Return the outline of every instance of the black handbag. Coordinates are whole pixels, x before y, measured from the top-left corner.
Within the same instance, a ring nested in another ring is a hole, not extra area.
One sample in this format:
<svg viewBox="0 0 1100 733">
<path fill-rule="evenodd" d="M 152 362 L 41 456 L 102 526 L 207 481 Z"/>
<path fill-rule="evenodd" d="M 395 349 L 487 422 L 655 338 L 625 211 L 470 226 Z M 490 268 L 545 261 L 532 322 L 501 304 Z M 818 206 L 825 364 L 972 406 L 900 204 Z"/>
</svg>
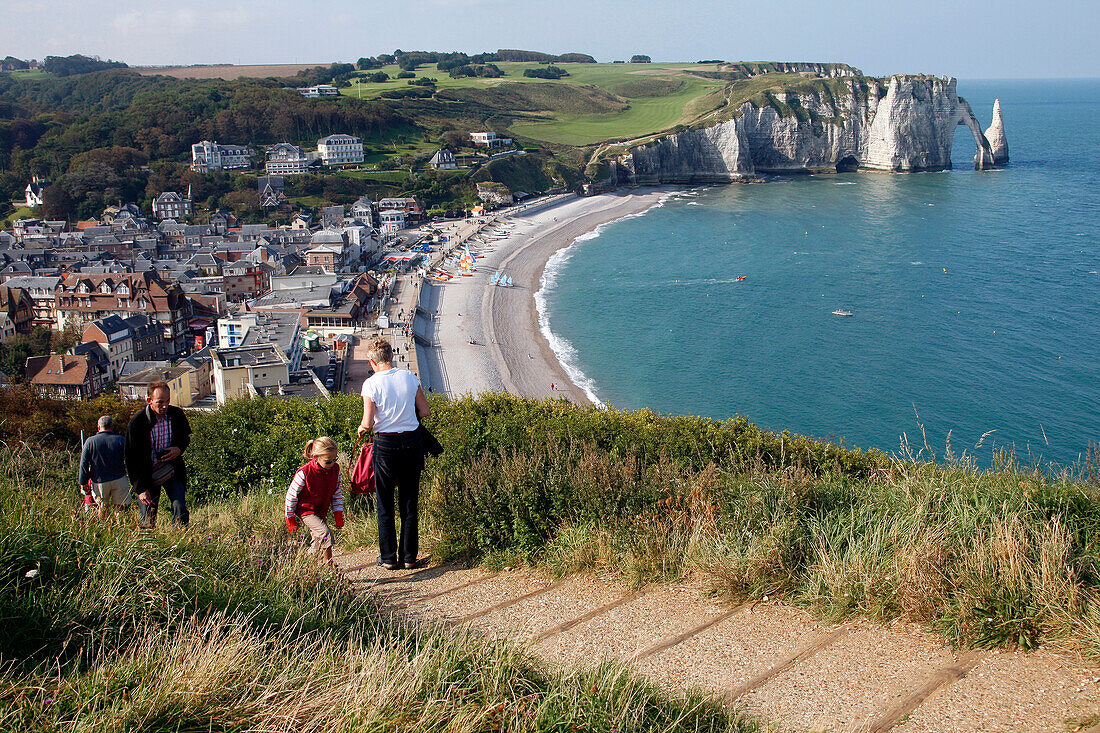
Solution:
<svg viewBox="0 0 1100 733">
<path fill-rule="evenodd" d="M 443 446 L 427 428 L 422 423 L 418 425 L 417 431 L 421 438 L 424 452 L 434 457 L 440 456 L 444 451 Z"/>
</svg>

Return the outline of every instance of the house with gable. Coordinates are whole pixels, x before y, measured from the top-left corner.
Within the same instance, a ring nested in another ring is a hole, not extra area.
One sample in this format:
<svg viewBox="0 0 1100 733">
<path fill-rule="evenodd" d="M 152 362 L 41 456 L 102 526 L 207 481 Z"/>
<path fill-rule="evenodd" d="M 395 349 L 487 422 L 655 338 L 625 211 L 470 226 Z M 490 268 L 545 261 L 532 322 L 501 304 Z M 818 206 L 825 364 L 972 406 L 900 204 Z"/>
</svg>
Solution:
<svg viewBox="0 0 1100 733">
<path fill-rule="evenodd" d="M 17 275 L 4 280 L 4 285 L 26 291 L 30 296 L 33 302 L 33 315 L 31 326 L 42 326 L 53 327 L 56 322 L 56 314 L 54 310 L 55 293 L 61 281 L 61 277 L 54 275 L 49 276 Z"/>
<path fill-rule="evenodd" d="M 25 189 L 25 200 L 27 208 L 35 208 L 43 204 L 43 198 L 44 190 L 49 184 L 35 175 Z"/>
<path fill-rule="evenodd" d="M 215 212 L 210 218 L 210 225 L 211 233 L 224 236 L 232 228 L 238 226 L 238 218 L 231 212 L 223 209 Z M 261 188 L 261 205 L 263 192 Z"/>
<path fill-rule="evenodd" d="M 7 343 L 16 338 L 18 334 L 13 323 L 6 313 L 0 312 L 0 343 Z"/>
<path fill-rule="evenodd" d="M 444 148 L 436 152 L 429 161 L 429 165 L 435 170 L 452 170 L 457 168 L 457 162 L 453 153 L 449 150 Z"/>
<path fill-rule="evenodd" d="M 83 343 L 95 342 L 99 344 L 107 354 L 108 362 L 108 377 L 111 382 L 117 380 L 124 364 L 135 359 L 134 339 L 131 327 L 119 315 L 112 315 L 90 322 L 84 326 L 81 339 Z"/>
<path fill-rule="evenodd" d="M 186 351 L 189 345 L 188 320 L 190 316 L 190 303 L 178 284 L 166 282 L 153 271 L 138 273 L 106 273 L 102 274 L 70 273 L 64 276 L 55 297 L 55 311 L 57 315 L 57 327 L 60 331 L 69 322 L 82 324 L 114 314 L 124 317 L 140 314 L 146 316 L 158 325 L 170 353 L 177 354 Z"/>
<path fill-rule="evenodd" d="M 0 285 L 0 313 L 4 313 L 8 318 L 17 332 L 21 334 L 27 334 L 32 330 L 35 312 L 33 299 L 25 289 L 6 285 Z"/>
<path fill-rule="evenodd" d="M 277 208 L 285 204 L 287 200 L 284 194 L 285 186 L 285 182 L 282 176 L 262 176 L 257 178 L 257 185 L 261 207 L 266 208 Z"/>
<path fill-rule="evenodd" d="M 168 219 L 177 219 L 191 216 L 194 211 L 190 194 L 185 198 L 175 191 L 168 191 L 160 194 L 153 200 L 152 207 L 154 217 L 161 220 Z"/>
<path fill-rule="evenodd" d="M 102 381 L 98 382 L 91 360 L 87 355 L 55 354 L 28 357 L 25 364 L 25 373 L 28 382 L 40 396 L 64 399 L 88 399 L 98 393 L 102 387 Z"/>
</svg>

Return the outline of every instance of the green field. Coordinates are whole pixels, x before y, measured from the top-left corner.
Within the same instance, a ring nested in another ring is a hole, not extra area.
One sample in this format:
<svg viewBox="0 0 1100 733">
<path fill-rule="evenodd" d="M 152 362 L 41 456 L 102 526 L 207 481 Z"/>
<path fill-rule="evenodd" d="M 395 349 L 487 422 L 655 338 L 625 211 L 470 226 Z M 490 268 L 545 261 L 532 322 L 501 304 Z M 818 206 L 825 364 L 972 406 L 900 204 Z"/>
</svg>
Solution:
<svg viewBox="0 0 1100 733">
<path fill-rule="evenodd" d="M 20 219 L 37 218 L 34 210 L 25 206 L 25 201 L 22 199 L 12 201 L 10 204 L 16 208 L 3 222 L 4 226 L 8 226 L 13 222 Z"/>
<path fill-rule="evenodd" d="M 11 73 L 13 78 L 21 80 L 36 80 L 50 78 L 54 77 L 51 73 L 40 69 L 35 69 L 33 70 L 17 70 L 7 73 Z"/>
<path fill-rule="evenodd" d="M 631 138 L 661 131 L 679 124 L 685 124 L 718 105 L 724 85 L 721 81 L 705 79 L 685 72 L 692 70 L 713 70 L 716 66 L 681 63 L 661 64 L 591 64 L 569 63 L 555 64 L 569 72 L 569 76 L 557 81 L 524 77 L 523 70 L 540 67 L 538 63 L 498 62 L 497 66 L 505 73 L 504 77 L 494 79 L 468 78 L 453 79 L 445 72 L 438 71 L 433 65 L 425 65 L 416 71 L 417 77 L 430 77 L 436 80 L 438 90 L 491 90 L 510 83 L 567 85 L 577 87 L 596 87 L 613 96 L 607 99 L 615 102 L 615 109 L 594 112 L 571 110 L 571 103 L 555 104 L 555 93 L 530 93 L 530 97 L 548 108 L 545 112 L 528 112 L 527 118 L 514 122 L 509 129 L 516 135 L 546 142 L 570 145 L 589 145 L 612 139 Z M 342 90 L 343 95 L 365 99 L 378 97 L 382 92 L 411 88 L 407 79 L 392 79 L 384 83 L 356 83 Z M 400 69 L 393 64 L 380 69 L 394 78 Z"/>
</svg>

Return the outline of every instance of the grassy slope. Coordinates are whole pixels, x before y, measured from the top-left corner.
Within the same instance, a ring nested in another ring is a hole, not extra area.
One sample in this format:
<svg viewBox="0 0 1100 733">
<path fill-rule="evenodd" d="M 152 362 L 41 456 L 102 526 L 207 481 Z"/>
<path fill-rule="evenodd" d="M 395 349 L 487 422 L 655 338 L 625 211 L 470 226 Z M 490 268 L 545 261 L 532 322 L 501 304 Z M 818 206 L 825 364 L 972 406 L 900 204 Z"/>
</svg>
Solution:
<svg viewBox="0 0 1100 733">
<path fill-rule="evenodd" d="M 732 599 L 781 598 L 836 618 L 856 614 L 882 619 L 906 618 L 927 624 L 962 645 L 1030 647 L 1046 638 L 1065 638 L 1100 658 L 1100 456 L 1091 455 L 1083 477 L 1050 476 L 1000 455 L 997 470 L 981 471 L 961 459 L 944 466 L 894 459 L 874 451 L 863 453 L 797 436 L 764 432 L 741 418 L 725 421 L 577 407 L 562 400 L 525 400 L 502 394 L 448 401 L 432 396 L 433 413 L 427 422 L 447 449 L 442 457 L 429 462 L 423 491 L 425 543 L 437 557 L 480 560 L 494 564 L 535 563 L 565 574 L 580 569 L 604 571 L 638 583 L 688 579 Z M 191 417 L 195 433 L 188 455 L 196 497 L 278 494 L 300 460 L 300 447 L 308 438 L 328 434 L 350 449 L 361 412 L 360 400 L 350 394 L 326 402 L 266 400 L 243 401 Z M 0 424 L 7 443 L 69 434 L 105 411 L 126 418 L 103 402 L 94 406 L 34 407 L 21 435 Z M 351 530 L 352 542 L 370 542 L 369 532 Z"/>
<path fill-rule="evenodd" d="M 597 86 L 623 98 L 629 106 L 625 110 L 595 114 L 578 113 L 554 106 L 552 111 L 539 116 L 544 118 L 516 122 L 510 128 L 515 134 L 541 141 L 567 145 L 588 145 L 612 138 L 633 137 L 663 130 L 688 121 L 714 101 L 700 103 L 703 98 L 720 90 L 725 85 L 720 81 L 703 79 L 683 72 L 689 70 L 714 68 L 692 64 L 558 64 L 571 75 L 556 81 L 522 77 L 524 69 L 540 67 L 533 63 L 497 63 L 506 76 L 498 79 L 452 78 L 430 66 L 421 67 L 416 74 L 436 78 L 438 89 L 490 89 L 509 82 L 522 82 L 526 84 L 565 84 L 571 86 Z M 407 79 L 392 79 L 382 84 L 364 83 L 343 89 L 342 93 L 350 97 L 374 98 L 384 91 L 408 88 Z M 381 69 L 394 78 L 399 70 L 395 65 Z M 654 80 L 669 80 L 662 84 Z"/>
<path fill-rule="evenodd" d="M 737 732 L 752 728 L 696 694 L 672 697 L 613 666 L 579 673 L 545 669 L 509 646 L 384 618 L 367 598 L 355 595 L 341 575 L 317 569 L 280 525 L 280 496 L 265 492 L 196 508 L 187 532 L 161 528 L 151 533 L 94 521 L 68 509 L 76 505 L 74 453 L 0 448 L 0 520 L 7 529 L 0 537 L 0 730 L 77 732 L 250 730 L 279 731 L 573 731 L 580 730 Z M 350 506 L 347 534 L 370 522 L 370 516 Z"/>
</svg>

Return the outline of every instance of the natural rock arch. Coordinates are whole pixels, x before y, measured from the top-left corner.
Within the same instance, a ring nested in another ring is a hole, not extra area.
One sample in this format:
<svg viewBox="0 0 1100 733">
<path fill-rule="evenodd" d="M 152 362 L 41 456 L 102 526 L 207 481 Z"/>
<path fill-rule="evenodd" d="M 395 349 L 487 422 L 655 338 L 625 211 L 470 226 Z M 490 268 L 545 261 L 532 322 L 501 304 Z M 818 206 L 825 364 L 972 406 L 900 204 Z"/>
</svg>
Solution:
<svg viewBox="0 0 1100 733">
<path fill-rule="evenodd" d="M 958 97 L 960 114 L 958 125 L 966 125 L 971 131 L 975 139 L 976 149 L 974 160 L 975 168 L 979 170 L 993 169 L 995 162 L 994 155 L 990 144 L 982 130 L 968 102 L 963 97 Z"/>
</svg>

